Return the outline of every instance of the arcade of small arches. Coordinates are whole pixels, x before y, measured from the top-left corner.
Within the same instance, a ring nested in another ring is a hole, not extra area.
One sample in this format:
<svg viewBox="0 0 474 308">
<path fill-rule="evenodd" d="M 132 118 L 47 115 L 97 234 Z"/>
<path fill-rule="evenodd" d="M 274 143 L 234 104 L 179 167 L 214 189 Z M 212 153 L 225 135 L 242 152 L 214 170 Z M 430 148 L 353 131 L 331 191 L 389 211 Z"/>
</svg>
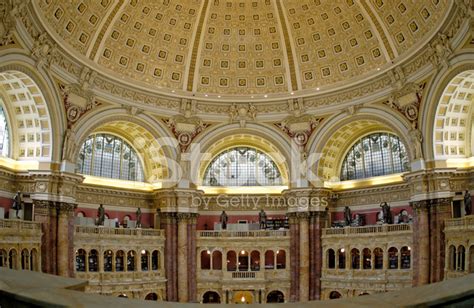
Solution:
<svg viewBox="0 0 474 308">
<path fill-rule="evenodd" d="M 39 254 L 37 248 L 25 248 L 18 250 L 14 248 L 10 248 L 4 249 L 0 245 L 0 267 L 4 267 L 17 270 L 24 270 L 39 271 L 40 267 L 40 263 Z"/>
<path fill-rule="evenodd" d="M 368 269 L 392 269 L 411 269 L 411 248 L 406 246 L 399 248 L 395 247 L 391 247 L 384 253 L 383 249 L 379 247 L 373 249 L 367 248 L 359 249 L 350 247 L 348 250 L 348 256 L 346 259 L 346 248 L 341 248 L 336 250 L 331 248 L 326 250 L 326 260 L 325 264 L 323 263 L 327 269 Z"/>
<path fill-rule="evenodd" d="M 272 290 L 266 295 L 264 303 L 285 303 L 285 297 L 283 292 L 279 290 Z M 202 296 L 202 303 L 207 304 L 216 304 L 221 303 L 221 295 L 216 291 L 209 290 L 205 292 Z M 242 293 L 245 295 L 237 294 L 232 303 L 239 304 L 245 303 L 249 304 L 253 303 L 253 298 L 252 294 L 248 293 Z"/>
<path fill-rule="evenodd" d="M 263 270 L 286 269 L 287 255 L 285 250 L 267 250 L 263 253 L 258 250 L 246 251 L 248 250 L 242 250 L 238 251 L 232 250 L 227 251 L 225 255 L 226 258 L 224 263 L 223 254 L 220 250 L 202 250 L 200 253 L 200 268 L 203 270 L 222 270 L 222 264 L 226 264 L 226 270 L 230 272 L 238 271 L 236 272 L 257 271 Z"/>
<path fill-rule="evenodd" d="M 75 264 L 75 272 L 123 272 L 146 271 L 156 271 L 162 269 L 162 264 L 160 251 L 156 250 L 151 252 L 143 249 L 139 251 L 131 250 L 128 251 L 120 250 L 115 251 L 111 250 L 107 250 L 100 254 L 98 249 L 91 249 L 89 252 L 81 248 L 76 251 Z"/>
<path fill-rule="evenodd" d="M 450 271 L 455 272 L 463 273 L 464 272 L 474 273 L 474 245 L 471 245 L 468 249 L 463 245 L 456 246 L 450 245 L 448 249 L 448 254 L 447 267 Z"/>
</svg>

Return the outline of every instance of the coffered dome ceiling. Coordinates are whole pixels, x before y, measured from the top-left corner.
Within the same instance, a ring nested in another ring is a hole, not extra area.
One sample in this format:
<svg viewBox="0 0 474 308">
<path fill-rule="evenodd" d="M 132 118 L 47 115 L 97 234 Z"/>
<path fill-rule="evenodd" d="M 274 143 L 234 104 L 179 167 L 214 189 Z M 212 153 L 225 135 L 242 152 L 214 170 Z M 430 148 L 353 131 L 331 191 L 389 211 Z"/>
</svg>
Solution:
<svg viewBox="0 0 474 308">
<path fill-rule="evenodd" d="M 198 0 L 92 0 L 40 0 L 40 16 L 49 31 L 65 49 L 105 74 L 161 92 L 174 92 L 202 96 L 233 95 L 258 96 L 278 94 L 303 93 L 354 83 L 384 71 L 414 52 L 431 38 L 448 12 L 450 1 L 434 0 Z"/>
</svg>

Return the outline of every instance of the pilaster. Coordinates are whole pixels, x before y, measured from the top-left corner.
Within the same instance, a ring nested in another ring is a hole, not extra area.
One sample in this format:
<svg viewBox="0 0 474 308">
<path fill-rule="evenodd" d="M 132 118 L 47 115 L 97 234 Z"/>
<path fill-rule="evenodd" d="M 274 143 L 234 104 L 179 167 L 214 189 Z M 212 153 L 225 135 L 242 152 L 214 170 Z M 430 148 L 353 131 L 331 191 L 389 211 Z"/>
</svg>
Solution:
<svg viewBox="0 0 474 308">
<path fill-rule="evenodd" d="M 330 198 L 331 190 L 323 188 L 298 188 L 285 191 L 284 195 L 288 208 L 288 212 L 290 232 L 290 275 L 291 279 L 290 292 L 290 301 L 294 302 L 299 301 L 303 302 L 320 298 L 321 288 L 322 254 L 321 229 L 325 227 L 327 218 L 327 208 L 330 203 Z"/>
<path fill-rule="evenodd" d="M 200 199 L 203 192 L 192 189 L 185 189 L 177 188 L 160 190 L 155 193 L 155 206 L 160 217 L 159 219 L 162 227 L 165 231 L 165 270 L 167 281 L 167 301 L 192 302 L 197 301 L 197 285 L 196 270 L 197 266 L 196 243 L 196 233 L 197 215 L 198 208 L 193 205 L 201 203 L 194 200 Z"/>
<path fill-rule="evenodd" d="M 444 279 L 445 257 L 444 221 L 451 217 L 451 205 L 453 193 L 451 186 L 451 179 L 455 173 L 455 169 L 449 168 L 440 168 L 434 169 L 415 171 L 405 175 L 404 179 L 410 184 L 411 200 L 410 204 L 414 210 L 413 233 L 413 285 L 416 286 L 440 281 Z"/>
</svg>

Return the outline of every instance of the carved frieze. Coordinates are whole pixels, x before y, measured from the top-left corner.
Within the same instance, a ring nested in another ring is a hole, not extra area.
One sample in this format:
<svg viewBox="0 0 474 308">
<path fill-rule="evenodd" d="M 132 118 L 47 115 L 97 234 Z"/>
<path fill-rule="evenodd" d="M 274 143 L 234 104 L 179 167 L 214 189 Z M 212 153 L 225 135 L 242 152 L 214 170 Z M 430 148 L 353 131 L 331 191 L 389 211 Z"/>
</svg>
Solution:
<svg viewBox="0 0 474 308">
<path fill-rule="evenodd" d="M 68 84 L 70 85 L 59 84 L 59 87 L 63 96 L 63 102 L 66 113 L 68 124 L 68 128 L 70 128 L 85 114 L 96 107 L 101 105 L 101 103 L 97 101 L 93 92 L 87 88 L 82 87 L 78 84 Z"/>
<path fill-rule="evenodd" d="M 171 131 L 179 143 L 180 149 L 182 153 L 186 152 L 189 146 L 195 138 L 207 128 L 212 124 L 208 123 L 204 123 L 199 117 L 195 116 L 196 110 L 196 101 L 183 100 L 181 108 L 181 114 L 167 119 L 162 120 Z"/>
</svg>

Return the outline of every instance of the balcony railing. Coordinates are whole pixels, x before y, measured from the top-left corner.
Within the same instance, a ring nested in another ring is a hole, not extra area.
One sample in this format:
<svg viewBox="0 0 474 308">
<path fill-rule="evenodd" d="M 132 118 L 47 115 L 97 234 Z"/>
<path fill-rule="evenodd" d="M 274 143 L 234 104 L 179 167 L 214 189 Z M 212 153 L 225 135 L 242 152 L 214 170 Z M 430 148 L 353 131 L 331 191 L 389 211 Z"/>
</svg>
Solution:
<svg viewBox="0 0 474 308">
<path fill-rule="evenodd" d="M 32 221 L 28 221 L 11 219 L 0 219 L 0 230 L 5 229 L 14 230 L 18 231 L 25 230 L 37 232 L 41 232 L 41 223 Z"/>
<path fill-rule="evenodd" d="M 411 232 L 412 228 L 411 224 L 397 224 L 393 225 L 387 224 L 382 225 L 367 226 L 357 227 L 332 228 L 323 229 L 322 234 L 325 235 L 343 235 L 366 234 L 380 233 L 401 232 Z"/>
<path fill-rule="evenodd" d="M 111 235 L 131 236 L 158 237 L 164 237 L 164 230 L 156 229 L 145 229 L 115 228 L 111 228 L 96 226 L 75 226 L 75 230 L 76 234 L 88 234 Z"/>
<path fill-rule="evenodd" d="M 160 280 L 164 280 L 164 270 L 160 270 L 148 271 L 141 271 L 119 272 L 76 272 L 75 274 L 76 278 L 89 280 L 93 282 L 100 281 L 103 283 L 106 282 L 116 283 L 120 281 L 128 281 L 141 282 L 143 283 L 151 281 Z"/>
<path fill-rule="evenodd" d="M 232 278 L 235 279 L 255 279 L 256 277 L 256 273 L 254 272 L 232 272 Z"/>
<path fill-rule="evenodd" d="M 470 229 L 474 230 L 474 215 L 470 215 L 461 218 L 457 218 L 447 219 L 445 222 L 445 230 L 463 230 Z"/>
<path fill-rule="evenodd" d="M 263 237 L 285 237 L 289 236 L 289 230 L 256 230 L 254 231 L 198 231 L 198 237 L 204 238 L 208 238 L 219 237 L 217 238 L 250 237 L 256 238 Z"/>
</svg>

